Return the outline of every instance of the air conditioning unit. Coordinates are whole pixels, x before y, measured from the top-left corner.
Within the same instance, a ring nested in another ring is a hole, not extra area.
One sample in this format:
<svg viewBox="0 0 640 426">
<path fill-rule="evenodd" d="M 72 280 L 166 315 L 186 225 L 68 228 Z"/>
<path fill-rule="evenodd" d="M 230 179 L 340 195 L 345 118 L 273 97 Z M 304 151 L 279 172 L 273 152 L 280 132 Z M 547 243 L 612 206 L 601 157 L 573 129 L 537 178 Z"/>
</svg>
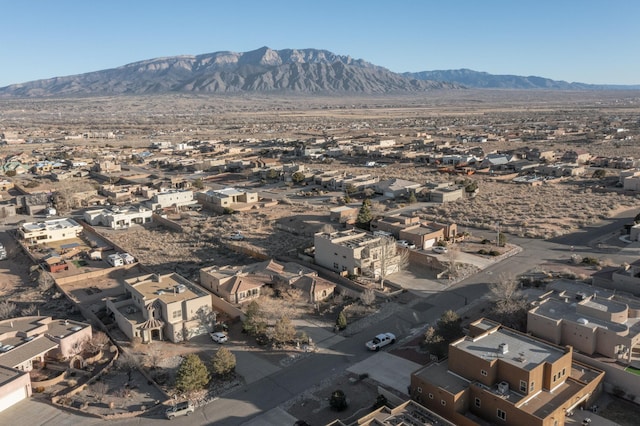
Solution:
<svg viewBox="0 0 640 426">
<path fill-rule="evenodd" d="M 500 394 L 507 394 L 509 391 L 509 383 L 505 381 L 501 381 L 503 382 L 498 383 L 498 390 Z"/>
</svg>

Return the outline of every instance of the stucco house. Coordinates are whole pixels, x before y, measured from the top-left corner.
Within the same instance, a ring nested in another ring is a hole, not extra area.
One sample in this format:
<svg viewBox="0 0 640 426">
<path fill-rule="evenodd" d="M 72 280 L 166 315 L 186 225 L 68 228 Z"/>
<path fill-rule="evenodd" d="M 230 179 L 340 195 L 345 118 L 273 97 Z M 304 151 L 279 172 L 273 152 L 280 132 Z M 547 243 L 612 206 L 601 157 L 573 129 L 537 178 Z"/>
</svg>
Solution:
<svg viewBox="0 0 640 426">
<path fill-rule="evenodd" d="M 119 327 L 130 340 L 138 336 L 144 342 L 166 339 L 174 343 L 183 341 L 210 331 L 215 323 L 215 314 L 212 304 L 212 295 L 205 290 L 176 273 L 165 275 L 151 274 L 124 280 L 125 295 L 120 298 L 107 300 L 107 310 L 114 315 L 115 320 Z"/>
<path fill-rule="evenodd" d="M 102 226 L 109 227 L 113 229 L 126 229 L 135 223 L 140 225 L 152 222 L 153 213 L 150 209 L 141 205 L 137 206 L 129 205 L 131 206 L 113 206 L 110 208 L 105 208 L 85 211 L 83 215 L 83 219 L 92 226 Z"/>
<path fill-rule="evenodd" d="M 69 218 L 36 222 L 27 222 L 21 225 L 18 229 L 18 233 L 21 239 L 28 244 L 40 244 L 76 238 L 82 233 L 83 227 L 74 220 Z"/>
<path fill-rule="evenodd" d="M 20 401 L 31 396 L 32 391 L 29 373 L 38 363 L 44 363 L 46 357 L 56 357 L 69 358 L 73 362 L 77 357 L 81 364 L 82 360 L 78 353 L 83 342 L 92 338 L 92 330 L 90 325 L 85 323 L 42 316 L 30 316 L 10 319 L 0 321 L 0 377 L 0 412 Z"/>
<path fill-rule="evenodd" d="M 574 360 L 572 346 L 561 347 L 502 326 L 492 321 L 481 319 L 472 323 L 469 328 L 469 335 L 450 343 L 447 360 L 429 364 L 413 373 L 409 389 L 411 398 L 455 424 L 468 426 L 485 424 L 547 426 L 564 425 L 567 414 L 581 407 L 588 407 L 596 398 L 601 390 L 604 372 Z"/>
</svg>

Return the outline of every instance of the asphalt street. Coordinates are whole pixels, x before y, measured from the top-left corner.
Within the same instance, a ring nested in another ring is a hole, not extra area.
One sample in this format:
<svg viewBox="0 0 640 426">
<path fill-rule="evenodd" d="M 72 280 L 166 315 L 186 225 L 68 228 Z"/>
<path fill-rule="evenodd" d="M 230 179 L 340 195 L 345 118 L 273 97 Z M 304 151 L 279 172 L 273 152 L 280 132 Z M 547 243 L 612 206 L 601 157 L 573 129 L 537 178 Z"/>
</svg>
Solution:
<svg viewBox="0 0 640 426">
<path fill-rule="evenodd" d="M 535 240 L 509 236 L 508 242 L 521 246 L 523 250 L 519 254 L 489 266 L 480 272 L 441 291 L 435 292 L 411 291 L 417 296 L 412 303 L 400 305 L 396 312 L 377 323 L 373 322 L 358 333 L 341 340 L 331 340 L 332 345 L 302 358 L 288 367 L 280 369 L 248 385 L 242 387 L 204 407 L 199 408 L 192 416 L 174 419 L 173 423 L 179 425 L 195 424 L 238 425 L 251 421 L 255 424 L 258 417 L 335 374 L 340 374 L 353 365 L 373 355 L 365 349 L 364 343 L 377 333 L 389 331 L 395 333 L 399 340 L 406 339 L 421 332 L 427 324 L 435 322 L 446 309 L 456 310 L 481 299 L 487 295 L 487 284 L 495 280 L 498 275 L 503 273 L 515 276 L 528 271 L 540 264 L 563 258 L 569 259 L 572 253 L 601 255 L 603 241 L 610 241 L 636 213 L 629 211 L 603 223 L 569 235 L 550 240 Z M 0 424 L 28 424 L 35 426 L 48 424 L 65 425 L 82 425 L 105 424 L 102 420 L 80 416 L 32 399 L 23 401 L 0 413 Z M 152 417 L 145 417 L 109 422 L 114 425 L 150 425 L 162 417 L 160 413 Z M 623 251 L 607 252 L 607 256 L 615 262 L 637 260 L 637 251 Z"/>
</svg>

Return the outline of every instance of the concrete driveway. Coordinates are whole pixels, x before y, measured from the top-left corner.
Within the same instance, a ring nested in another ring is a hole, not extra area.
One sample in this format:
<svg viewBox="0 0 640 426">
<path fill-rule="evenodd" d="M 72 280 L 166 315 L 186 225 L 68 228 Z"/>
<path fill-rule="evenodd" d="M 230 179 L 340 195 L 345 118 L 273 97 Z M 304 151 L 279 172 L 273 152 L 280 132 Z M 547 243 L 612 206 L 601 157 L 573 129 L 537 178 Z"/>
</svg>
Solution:
<svg viewBox="0 0 640 426">
<path fill-rule="evenodd" d="M 422 367 L 422 365 L 396 356 L 385 352 L 380 352 L 348 368 L 347 371 L 356 374 L 362 374 L 367 373 L 370 378 L 387 387 L 394 389 L 403 394 L 407 395 L 407 387 L 410 382 L 410 378 L 412 373 Z"/>
</svg>

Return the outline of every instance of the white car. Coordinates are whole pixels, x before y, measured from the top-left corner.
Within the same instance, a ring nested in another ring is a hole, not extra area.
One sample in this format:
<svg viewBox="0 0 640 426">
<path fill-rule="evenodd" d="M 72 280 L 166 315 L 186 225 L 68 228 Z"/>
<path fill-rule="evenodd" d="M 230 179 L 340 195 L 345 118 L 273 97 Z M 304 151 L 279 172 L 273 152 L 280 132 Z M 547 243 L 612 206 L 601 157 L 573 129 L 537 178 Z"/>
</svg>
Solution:
<svg viewBox="0 0 640 426">
<path fill-rule="evenodd" d="M 366 342 L 366 347 L 370 350 L 374 351 L 378 351 L 382 347 L 391 344 L 395 343 L 396 339 L 394 333 L 384 333 L 376 335 L 372 340 Z"/>
<path fill-rule="evenodd" d="M 212 340 L 217 343 L 223 343 L 227 341 L 228 339 L 227 335 L 221 332 L 211 332 L 210 335 Z"/>
<path fill-rule="evenodd" d="M 398 240 L 397 243 L 400 247 L 411 249 L 415 249 L 416 247 L 416 245 L 406 240 Z"/>
<path fill-rule="evenodd" d="M 432 248 L 433 252 L 441 254 L 447 253 L 447 248 L 443 246 L 435 246 Z"/>
</svg>

